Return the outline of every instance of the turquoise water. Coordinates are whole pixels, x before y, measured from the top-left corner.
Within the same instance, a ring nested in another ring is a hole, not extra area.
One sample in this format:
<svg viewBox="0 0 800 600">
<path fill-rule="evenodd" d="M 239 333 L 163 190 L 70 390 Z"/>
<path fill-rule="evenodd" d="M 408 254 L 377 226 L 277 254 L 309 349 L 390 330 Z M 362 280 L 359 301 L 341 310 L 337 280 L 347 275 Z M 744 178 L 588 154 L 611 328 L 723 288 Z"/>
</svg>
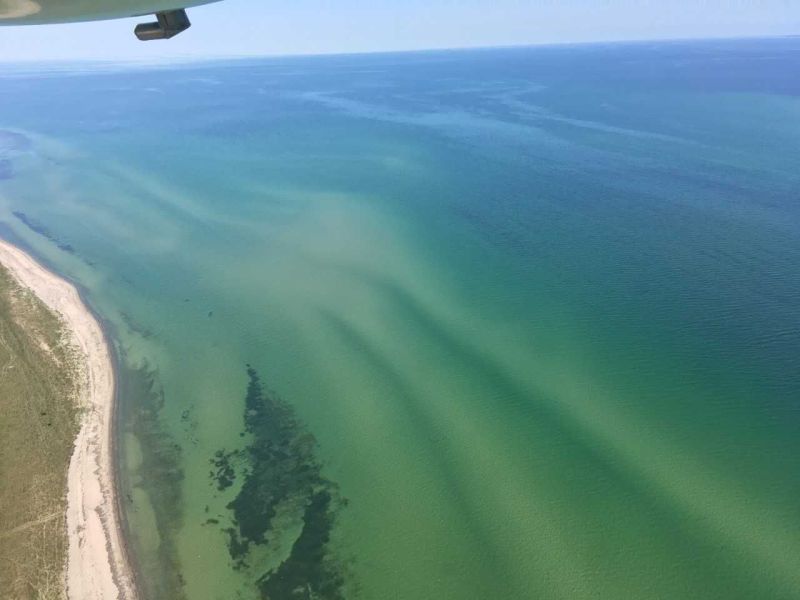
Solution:
<svg viewBox="0 0 800 600">
<path fill-rule="evenodd" d="M 590 46 L 236 61 L 155 67 L 72 65 L 7 68 L 0 78 L 0 229 L 77 283 L 104 320 L 120 355 L 120 470 L 128 532 L 143 589 L 151 598 L 364 598 L 368 599 L 561 598 L 800 598 L 800 168 L 800 39 Z"/>
</svg>

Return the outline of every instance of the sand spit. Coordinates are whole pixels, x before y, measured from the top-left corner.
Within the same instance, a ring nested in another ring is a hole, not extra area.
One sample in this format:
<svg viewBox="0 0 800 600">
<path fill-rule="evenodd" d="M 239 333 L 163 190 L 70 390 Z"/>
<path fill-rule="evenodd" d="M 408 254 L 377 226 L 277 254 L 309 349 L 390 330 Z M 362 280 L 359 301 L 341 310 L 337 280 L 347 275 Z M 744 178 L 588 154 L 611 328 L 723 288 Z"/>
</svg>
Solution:
<svg viewBox="0 0 800 600">
<path fill-rule="evenodd" d="M 101 327 L 83 302 L 74 286 L 45 269 L 24 252 L 0 239 L 0 261 L 23 286 L 31 290 L 43 303 L 62 317 L 72 337 L 72 343 L 82 355 L 83 383 L 79 400 L 83 409 L 79 433 L 76 440 L 68 471 L 67 527 L 68 531 L 68 560 L 66 577 L 67 597 L 71 600 L 133 600 L 137 597 L 123 542 L 113 479 L 112 425 L 114 394 L 114 374 L 109 350 Z"/>
</svg>

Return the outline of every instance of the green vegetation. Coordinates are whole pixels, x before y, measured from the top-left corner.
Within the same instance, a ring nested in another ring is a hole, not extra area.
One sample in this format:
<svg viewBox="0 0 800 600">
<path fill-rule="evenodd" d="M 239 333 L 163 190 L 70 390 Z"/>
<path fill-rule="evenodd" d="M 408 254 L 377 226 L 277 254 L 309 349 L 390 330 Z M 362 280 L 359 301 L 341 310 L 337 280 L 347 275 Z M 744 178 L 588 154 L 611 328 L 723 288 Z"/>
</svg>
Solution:
<svg viewBox="0 0 800 600">
<path fill-rule="evenodd" d="M 18 285 L 4 268 L 0 267 L 0 483 L 0 599 L 55 599 L 63 596 L 67 544 L 65 520 L 67 469 L 78 427 L 76 396 L 78 382 L 76 357 L 71 347 L 65 343 L 65 332 L 61 321 L 31 293 Z"/>
<path fill-rule="evenodd" d="M 233 526 L 225 530 L 229 536 L 229 551 L 236 569 L 246 568 L 255 546 L 267 546 L 274 535 L 279 532 L 275 519 L 282 506 L 293 505 L 300 522 L 300 532 L 287 554 L 277 567 L 262 574 L 257 581 L 260 594 L 264 600 L 304 599 L 340 600 L 344 598 L 344 565 L 331 555 L 329 544 L 338 511 L 346 503 L 339 495 L 337 485 L 322 475 L 322 465 L 316 456 L 317 442 L 295 415 L 293 409 L 281 399 L 265 390 L 256 371 L 247 364 L 249 381 L 245 405 L 245 432 L 252 442 L 244 450 L 231 452 L 219 451 L 211 461 L 215 469 L 209 474 L 220 492 L 234 485 L 238 470 L 244 479 L 237 497 L 227 506 L 233 513 Z"/>
</svg>

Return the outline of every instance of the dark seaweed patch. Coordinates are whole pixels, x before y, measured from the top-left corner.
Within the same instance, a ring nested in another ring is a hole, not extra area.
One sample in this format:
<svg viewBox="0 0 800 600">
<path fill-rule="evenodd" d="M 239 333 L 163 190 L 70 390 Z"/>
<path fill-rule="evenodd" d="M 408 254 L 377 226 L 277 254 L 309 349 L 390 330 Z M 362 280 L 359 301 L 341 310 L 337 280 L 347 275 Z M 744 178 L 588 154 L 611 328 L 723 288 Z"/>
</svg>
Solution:
<svg viewBox="0 0 800 600">
<path fill-rule="evenodd" d="M 12 211 L 14 216 L 32 231 L 44 237 L 54 243 L 61 250 L 71 254 L 76 253 L 72 245 L 63 242 L 54 235 L 43 225 L 27 216 L 25 213 L 18 211 Z"/>
<path fill-rule="evenodd" d="M 247 370 L 249 380 L 245 404 L 245 432 L 252 440 L 246 448 L 237 452 L 218 451 L 212 461 L 217 469 L 211 475 L 220 490 L 229 487 L 236 475 L 236 463 L 241 459 L 247 466 L 241 474 L 243 481 L 239 494 L 226 506 L 233 512 L 233 526 L 224 530 L 229 539 L 229 551 L 236 569 L 250 568 L 250 554 L 253 546 L 266 546 L 276 533 L 275 517 L 280 506 L 295 505 L 302 522 L 301 532 L 294 542 L 287 558 L 276 568 L 266 572 L 258 578 L 258 588 L 262 598 L 272 600 L 315 598 L 326 600 L 340 600 L 344 598 L 344 578 L 342 564 L 331 555 L 329 543 L 339 509 L 344 506 L 336 485 L 322 475 L 322 465 L 316 456 L 317 442 L 297 418 L 290 406 L 273 394 L 266 392 L 256 371 L 248 365 Z"/>
<path fill-rule="evenodd" d="M 230 554 L 234 561 L 233 565 L 235 570 L 240 570 L 248 568 L 250 566 L 246 560 L 250 547 L 248 542 L 241 539 L 239 533 L 235 527 L 231 527 L 223 530 L 229 537 L 228 545 Z"/>
<path fill-rule="evenodd" d="M 197 435 L 198 424 L 197 420 L 193 417 L 194 405 L 192 404 L 188 408 L 183 410 L 181 414 L 181 423 L 188 442 L 195 446 L 197 446 L 199 442 Z"/>
<path fill-rule="evenodd" d="M 29 150 L 32 146 L 31 140 L 26 136 L 20 133 L 4 130 L 0 130 L 0 152 L 6 153 L 13 152 L 21 152 Z"/>
<path fill-rule="evenodd" d="M 211 478 L 215 481 L 218 491 L 223 491 L 232 486 L 235 481 L 236 473 L 235 475 L 234 463 L 242 454 L 237 451 L 226 453 L 221 450 L 216 452 L 214 457 L 210 462 L 216 468 L 210 472 Z"/>
<path fill-rule="evenodd" d="M 313 494 L 304 512 L 302 531 L 293 546 L 289 557 L 275 570 L 270 572 L 259 580 L 259 587 L 262 597 L 272 599 L 294 598 L 307 600 L 322 598 L 339 600 L 344 598 L 344 579 L 337 565 L 329 563 L 326 557 L 326 550 L 334 523 L 335 512 L 331 509 L 335 500 L 328 491 L 323 489 Z"/>
</svg>

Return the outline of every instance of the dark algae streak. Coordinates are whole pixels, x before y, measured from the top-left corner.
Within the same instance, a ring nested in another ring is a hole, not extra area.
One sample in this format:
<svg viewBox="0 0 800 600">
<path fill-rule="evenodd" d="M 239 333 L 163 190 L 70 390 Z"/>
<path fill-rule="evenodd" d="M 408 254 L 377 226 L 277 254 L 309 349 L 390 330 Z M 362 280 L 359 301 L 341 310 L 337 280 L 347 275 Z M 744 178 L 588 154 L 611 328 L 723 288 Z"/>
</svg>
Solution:
<svg viewBox="0 0 800 600">
<path fill-rule="evenodd" d="M 330 542 L 338 512 L 347 502 L 340 496 L 337 485 L 322 475 L 322 464 L 316 455 L 317 443 L 288 404 L 275 395 L 265 390 L 256 371 L 247 364 L 248 383 L 244 419 L 244 433 L 249 445 L 231 453 L 220 449 L 210 461 L 214 468 L 210 474 L 216 489 L 223 491 L 234 485 L 237 477 L 241 477 L 239 493 L 226 507 L 232 512 L 232 526 L 223 528 L 229 539 L 229 551 L 236 569 L 250 569 L 252 553 L 258 547 L 271 547 L 274 539 L 286 534 L 283 515 L 293 513 L 300 526 L 291 547 L 278 565 L 257 576 L 258 591 L 264 600 L 305 599 L 342 600 L 345 596 L 344 563 L 332 556 Z"/>
<path fill-rule="evenodd" d="M 134 488 L 140 488 L 146 493 L 152 507 L 159 533 L 159 541 L 156 554 L 146 566 L 145 570 L 150 576 L 138 580 L 143 600 L 181 600 L 185 598 L 183 577 L 174 538 L 175 532 L 179 530 L 183 521 L 181 487 L 184 477 L 181 465 L 181 448 L 166 430 L 161 420 L 161 414 L 165 401 L 164 393 L 159 384 L 157 373 L 145 367 L 137 368 L 124 367 L 120 369 L 118 382 L 121 397 L 127 400 L 120 408 L 128 413 L 124 416 L 128 431 L 138 440 L 141 451 L 141 463 L 137 470 L 122 482 L 124 494 L 130 504 Z M 135 531 L 128 531 L 127 535 L 136 550 L 138 542 Z M 150 556 L 146 553 L 136 552 L 136 556 Z M 135 510 L 129 503 L 126 510 Z"/>
<path fill-rule="evenodd" d="M 54 243 L 61 250 L 70 254 L 74 254 L 75 251 L 72 245 L 63 242 L 56 237 L 50 230 L 21 211 L 13 211 L 12 214 L 21 222 L 32 231 L 44 237 Z"/>
</svg>

